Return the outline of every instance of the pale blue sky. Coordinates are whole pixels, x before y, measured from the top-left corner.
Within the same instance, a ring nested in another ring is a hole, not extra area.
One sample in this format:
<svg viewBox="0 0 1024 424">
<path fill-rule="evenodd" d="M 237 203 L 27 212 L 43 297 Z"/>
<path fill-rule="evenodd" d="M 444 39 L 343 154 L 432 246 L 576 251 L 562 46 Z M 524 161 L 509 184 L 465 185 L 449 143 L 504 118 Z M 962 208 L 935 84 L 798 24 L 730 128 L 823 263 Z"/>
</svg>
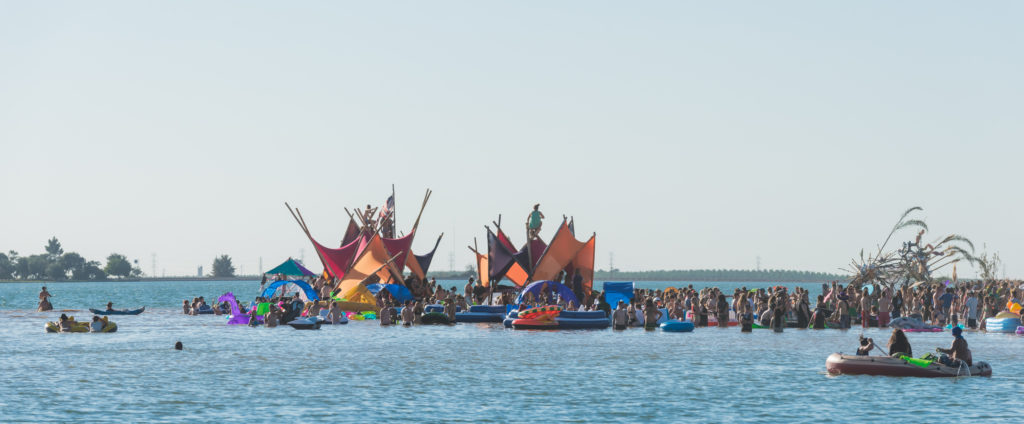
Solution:
<svg viewBox="0 0 1024 424">
<path fill-rule="evenodd" d="M 479 2 L 20 2 L 0 0 L 0 190 L 0 249 L 38 254 L 48 237 L 57 235 L 68 249 L 99 260 L 114 250 L 138 259 L 148 274 L 152 252 L 158 255 L 157 274 L 190 274 L 224 252 L 251 273 L 262 255 L 266 268 L 304 249 L 307 262 L 316 262 L 308 243 L 283 206 L 284 200 L 302 209 L 316 237 L 336 242 L 344 228 L 342 207 L 383 203 L 393 182 L 398 186 L 399 226 L 408 231 L 425 187 L 435 191 L 414 250 L 425 251 L 440 231 L 446 233 L 435 267 L 446 270 L 452 245 L 459 270 L 473 259 L 465 246 L 484 234 L 482 227 L 502 212 L 516 242 L 523 241 L 519 225 L 534 202 L 548 215 L 547 237 L 562 214 L 575 215 L 578 233 L 598 232 L 597 263 L 604 269 L 612 251 L 618 268 L 753 268 L 759 254 L 763 267 L 833 271 L 881 240 L 900 212 L 920 204 L 935 236 L 956 231 L 1003 255 L 1009 274 L 1021 276 L 1017 263 L 1024 259 L 1020 163 L 1024 125 L 1023 6 L 1018 2 Z"/>
</svg>

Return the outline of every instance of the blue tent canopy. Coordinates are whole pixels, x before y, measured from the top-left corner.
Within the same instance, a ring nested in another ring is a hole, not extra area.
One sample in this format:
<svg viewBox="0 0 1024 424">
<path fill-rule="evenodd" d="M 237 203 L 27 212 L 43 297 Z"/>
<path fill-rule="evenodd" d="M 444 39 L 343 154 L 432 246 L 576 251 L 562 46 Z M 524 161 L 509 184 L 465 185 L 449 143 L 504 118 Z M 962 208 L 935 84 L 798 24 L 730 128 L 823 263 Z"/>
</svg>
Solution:
<svg viewBox="0 0 1024 424">
<path fill-rule="evenodd" d="M 366 286 L 368 290 L 375 295 L 381 290 L 385 289 L 389 291 L 394 299 L 404 304 L 407 301 L 414 299 L 409 289 L 403 285 L 397 284 L 371 284 Z"/>
<path fill-rule="evenodd" d="M 526 293 L 532 293 L 536 299 L 546 284 L 547 290 L 553 290 L 565 300 L 574 302 L 578 305 L 579 301 L 570 288 L 560 283 L 552 281 L 537 281 L 526 286 L 516 299 L 515 304 L 521 304 L 523 298 Z"/>
<path fill-rule="evenodd" d="M 307 300 L 312 301 L 320 300 L 317 294 L 307 282 L 300 280 L 281 280 L 272 283 L 262 292 L 261 297 L 272 298 L 277 289 L 287 284 L 293 284 L 299 287 L 304 293 Z"/>
<path fill-rule="evenodd" d="M 623 300 L 625 304 L 629 304 L 634 296 L 634 282 L 603 282 L 603 289 L 605 293 L 605 301 L 614 308 L 619 300 Z"/>
</svg>

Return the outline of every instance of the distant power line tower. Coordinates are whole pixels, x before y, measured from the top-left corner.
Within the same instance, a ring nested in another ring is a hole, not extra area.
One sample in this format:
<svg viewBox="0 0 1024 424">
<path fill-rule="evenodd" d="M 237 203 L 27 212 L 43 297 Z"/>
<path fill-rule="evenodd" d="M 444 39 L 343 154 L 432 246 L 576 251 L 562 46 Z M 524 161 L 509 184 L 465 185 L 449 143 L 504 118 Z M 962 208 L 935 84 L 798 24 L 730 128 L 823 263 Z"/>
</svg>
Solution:
<svg viewBox="0 0 1024 424">
<path fill-rule="evenodd" d="M 613 252 L 609 252 L 609 274 L 610 278 L 615 275 L 614 274 L 614 254 Z"/>
<path fill-rule="evenodd" d="M 156 272 L 157 266 L 156 268 L 157 257 L 156 253 L 152 253 L 151 257 L 152 267 L 152 272 L 151 276 L 156 278 L 157 274 Z"/>
<path fill-rule="evenodd" d="M 761 258 L 762 257 L 758 256 L 756 258 L 756 270 L 759 271 L 761 270 Z"/>
</svg>

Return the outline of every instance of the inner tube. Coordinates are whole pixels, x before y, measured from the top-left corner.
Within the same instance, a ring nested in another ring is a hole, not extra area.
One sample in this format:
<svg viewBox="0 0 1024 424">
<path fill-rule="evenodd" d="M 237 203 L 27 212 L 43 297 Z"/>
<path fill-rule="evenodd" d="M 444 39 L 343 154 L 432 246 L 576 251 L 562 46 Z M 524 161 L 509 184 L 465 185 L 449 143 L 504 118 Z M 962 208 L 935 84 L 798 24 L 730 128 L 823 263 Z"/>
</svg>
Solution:
<svg viewBox="0 0 1024 424">
<path fill-rule="evenodd" d="M 452 323 L 449 319 L 445 314 L 438 312 L 430 312 L 422 315 L 421 319 L 421 323 L 425 325 L 449 325 Z"/>
<path fill-rule="evenodd" d="M 694 329 L 694 325 L 692 322 L 688 321 L 670 320 L 660 325 L 661 330 L 667 332 L 692 332 Z"/>
<path fill-rule="evenodd" d="M 558 323 L 553 320 L 547 319 L 540 320 L 540 319 L 519 318 L 512 321 L 512 327 L 515 329 L 534 329 L 551 330 L 558 329 Z"/>
</svg>

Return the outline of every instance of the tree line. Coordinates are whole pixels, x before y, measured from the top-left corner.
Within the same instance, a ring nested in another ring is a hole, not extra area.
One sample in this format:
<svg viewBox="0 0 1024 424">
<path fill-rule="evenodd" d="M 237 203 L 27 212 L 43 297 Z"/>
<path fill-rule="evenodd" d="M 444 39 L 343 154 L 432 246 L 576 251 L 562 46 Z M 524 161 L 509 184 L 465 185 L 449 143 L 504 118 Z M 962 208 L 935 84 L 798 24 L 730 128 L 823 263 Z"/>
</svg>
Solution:
<svg viewBox="0 0 1024 424">
<path fill-rule="evenodd" d="M 595 271 L 595 279 L 618 280 L 679 281 L 721 281 L 744 282 L 816 282 L 848 279 L 848 276 L 819 272 L 791 270 L 737 270 L 715 269 L 679 270 L 623 271 L 616 269 L 612 271 L 601 270 Z"/>
<path fill-rule="evenodd" d="M 105 264 L 95 261 L 88 260 L 76 252 L 65 252 L 57 237 L 49 239 L 45 248 L 45 253 L 23 256 L 12 250 L 5 254 L 0 252 L 0 279 L 43 280 L 61 281 L 70 279 L 79 281 L 104 280 L 110 277 L 137 277 L 142 275 L 141 270 L 130 261 L 125 255 L 113 253 L 108 256 Z"/>
</svg>

